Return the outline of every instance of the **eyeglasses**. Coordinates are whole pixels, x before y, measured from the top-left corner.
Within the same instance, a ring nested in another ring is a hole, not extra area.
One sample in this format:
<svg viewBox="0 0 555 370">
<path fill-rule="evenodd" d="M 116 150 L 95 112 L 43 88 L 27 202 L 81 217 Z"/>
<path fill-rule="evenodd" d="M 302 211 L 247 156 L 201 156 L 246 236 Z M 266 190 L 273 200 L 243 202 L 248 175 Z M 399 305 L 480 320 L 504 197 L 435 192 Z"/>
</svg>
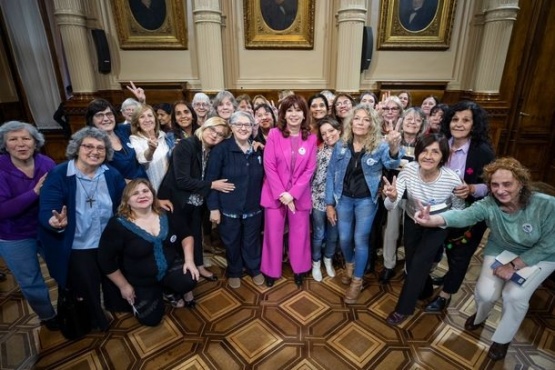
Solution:
<svg viewBox="0 0 555 370">
<path fill-rule="evenodd" d="M 214 127 L 211 126 L 206 128 L 212 133 L 214 133 L 220 138 L 224 138 L 225 136 L 225 134 L 216 130 Z"/>
<path fill-rule="evenodd" d="M 344 100 L 346 101 L 339 102 L 339 101 L 335 103 L 335 106 L 338 107 L 344 106 L 348 106 L 352 105 L 351 101 L 349 100 Z"/>
<path fill-rule="evenodd" d="M 102 153 L 106 151 L 106 147 L 104 146 L 96 146 L 89 144 L 81 144 L 81 147 L 85 149 L 88 152 L 93 152 L 91 151 L 96 150 L 101 153 Z"/>
<path fill-rule="evenodd" d="M 383 107 L 385 108 L 381 108 L 385 111 L 397 111 L 400 109 L 397 107 Z"/>
<path fill-rule="evenodd" d="M 194 107 L 199 108 L 208 108 L 209 106 L 209 104 L 207 103 L 194 103 Z"/>
<path fill-rule="evenodd" d="M 104 118 L 113 119 L 114 117 L 114 113 L 112 112 L 102 113 L 104 112 L 99 112 L 93 115 L 93 117 L 97 119 L 101 119 L 103 120 Z"/>
<path fill-rule="evenodd" d="M 252 128 L 252 125 L 249 123 L 236 123 L 232 125 L 235 127 L 240 128 Z"/>
</svg>

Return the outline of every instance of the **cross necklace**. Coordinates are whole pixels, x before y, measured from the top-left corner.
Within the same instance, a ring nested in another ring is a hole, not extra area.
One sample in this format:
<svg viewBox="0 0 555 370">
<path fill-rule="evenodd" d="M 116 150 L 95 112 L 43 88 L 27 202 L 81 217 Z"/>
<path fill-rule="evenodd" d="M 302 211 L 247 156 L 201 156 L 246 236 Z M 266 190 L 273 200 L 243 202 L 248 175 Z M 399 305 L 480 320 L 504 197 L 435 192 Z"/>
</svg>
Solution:
<svg viewBox="0 0 555 370">
<path fill-rule="evenodd" d="M 91 193 L 87 192 L 87 190 L 83 184 L 81 178 L 77 177 L 78 180 L 86 196 L 86 201 L 84 202 L 88 203 L 90 208 L 94 207 L 93 206 L 93 202 L 95 202 L 94 196 L 95 196 L 98 186 L 99 179 L 93 180 L 94 184 L 95 184 L 94 189 Z"/>
</svg>

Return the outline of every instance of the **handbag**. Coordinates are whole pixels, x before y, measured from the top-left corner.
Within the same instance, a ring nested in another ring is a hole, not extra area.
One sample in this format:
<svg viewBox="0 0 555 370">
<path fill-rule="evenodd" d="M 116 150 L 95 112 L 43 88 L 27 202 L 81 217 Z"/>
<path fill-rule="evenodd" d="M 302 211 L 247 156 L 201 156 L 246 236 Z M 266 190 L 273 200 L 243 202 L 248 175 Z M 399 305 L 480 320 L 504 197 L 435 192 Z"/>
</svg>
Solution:
<svg viewBox="0 0 555 370">
<path fill-rule="evenodd" d="M 69 288 L 60 288 L 58 295 L 58 318 L 60 330 L 65 338 L 71 340 L 78 339 L 88 334 L 91 330 L 91 322 L 88 308 L 84 300 L 78 300 L 74 293 Z"/>
</svg>

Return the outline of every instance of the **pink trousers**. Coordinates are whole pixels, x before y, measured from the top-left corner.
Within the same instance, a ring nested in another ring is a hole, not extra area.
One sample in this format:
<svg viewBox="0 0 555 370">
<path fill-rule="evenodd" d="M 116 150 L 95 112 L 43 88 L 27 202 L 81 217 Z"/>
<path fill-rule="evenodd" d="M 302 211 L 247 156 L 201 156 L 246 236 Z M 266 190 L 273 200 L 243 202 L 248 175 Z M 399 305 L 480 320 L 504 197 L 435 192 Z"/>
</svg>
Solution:
<svg viewBox="0 0 555 370">
<path fill-rule="evenodd" d="M 282 273 L 283 242 L 284 230 L 286 221 L 288 222 L 289 228 L 289 259 L 293 272 L 297 274 L 307 272 L 311 267 L 310 223 L 309 217 L 310 211 L 297 211 L 293 214 L 287 207 L 283 206 L 277 209 L 265 208 L 265 215 L 264 234 L 261 264 L 261 272 L 269 277 L 277 279 L 281 277 Z"/>
</svg>

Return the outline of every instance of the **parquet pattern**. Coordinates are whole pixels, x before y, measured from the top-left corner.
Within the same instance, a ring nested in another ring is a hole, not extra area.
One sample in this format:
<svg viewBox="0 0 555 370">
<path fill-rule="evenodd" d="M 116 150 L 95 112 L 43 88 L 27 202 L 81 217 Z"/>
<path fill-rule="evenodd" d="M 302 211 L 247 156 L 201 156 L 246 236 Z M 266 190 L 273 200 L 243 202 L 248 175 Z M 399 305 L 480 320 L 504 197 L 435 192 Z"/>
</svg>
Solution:
<svg viewBox="0 0 555 370">
<path fill-rule="evenodd" d="M 0 282 L 0 369 L 222 369 L 296 369 L 300 370 L 387 369 L 555 369 L 555 291 L 550 287 L 542 287 L 534 294 L 528 316 L 519 331 L 504 361 L 493 363 L 486 356 L 500 312 L 500 304 L 481 330 L 470 333 L 464 331 L 464 320 L 475 311 L 472 294 L 481 261 L 478 254 L 473 260 L 463 287 L 453 298 L 446 314 L 425 314 L 420 307 L 411 318 L 398 327 L 391 327 L 385 323 L 386 316 L 394 307 L 403 282 L 401 269 L 390 284 L 380 285 L 375 274 L 366 274 L 365 287 L 358 304 L 348 306 L 341 301 L 345 289 L 338 277 L 326 277 L 320 284 L 307 277 L 300 290 L 294 283 L 290 269 L 284 266 L 284 276 L 271 288 L 255 286 L 247 276 L 238 290 L 228 287 L 225 278 L 214 282 L 202 281 L 195 290 L 197 305 L 194 309 L 168 307 L 166 317 L 157 328 L 142 327 L 130 314 L 116 314 L 108 333 L 92 333 L 79 341 L 67 341 L 60 334 L 40 327 L 37 318 L 27 305 L 9 273 L 7 282 Z M 211 269 L 223 276 L 226 260 L 220 255 L 213 255 Z M 54 282 L 49 279 L 53 301 L 57 296 Z M 444 260 L 438 268 L 440 274 L 445 267 Z"/>
</svg>

